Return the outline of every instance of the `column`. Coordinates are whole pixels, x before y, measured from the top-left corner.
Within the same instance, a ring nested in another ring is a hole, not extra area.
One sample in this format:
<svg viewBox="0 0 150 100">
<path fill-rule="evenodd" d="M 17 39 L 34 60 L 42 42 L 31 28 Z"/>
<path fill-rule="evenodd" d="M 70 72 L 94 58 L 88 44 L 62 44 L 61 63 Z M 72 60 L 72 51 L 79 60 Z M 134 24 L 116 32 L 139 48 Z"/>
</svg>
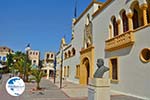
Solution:
<svg viewBox="0 0 150 100">
<path fill-rule="evenodd" d="M 49 73 L 49 68 L 47 68 L 47 79 L 49 79 L 49 75 L 50 71 Z"/>
<path fill-rule="evenodd" d="M 133 30 L 133 20 L 132 22 L 133 13 L 131 12 L 130 11 L 127 15 L 128 19 L 128 23 L 129 31 L 132 30 Z"/>
<path fill-rule="evenodd" d="M 121 23 L 120 19 L 117 20 L 118 28 L 118 35 L 121 34 L 121 27 L 120 23 Z"/>
<path fill-rule="evenodd" d="M 113 38 L 112 37 L 112 25 L 109 25 L 109 39 Z"/>
<path fill-rule="evenodd" d="M 139 7 L 142 9 L 143 17 L 143 24 L 146 25 L 147 25 L 148 21 L 147 20 L 147 11 L 148 5 L 147 4 L 143 4 Z"/>
</svg>

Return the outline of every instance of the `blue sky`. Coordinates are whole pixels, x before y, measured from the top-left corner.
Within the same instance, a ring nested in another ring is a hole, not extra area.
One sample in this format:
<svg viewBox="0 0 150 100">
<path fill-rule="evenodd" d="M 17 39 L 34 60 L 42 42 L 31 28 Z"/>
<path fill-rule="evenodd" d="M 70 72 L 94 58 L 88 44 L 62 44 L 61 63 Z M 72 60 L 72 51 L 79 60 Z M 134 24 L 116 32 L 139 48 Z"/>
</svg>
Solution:
<svg viewBox="0 0 150 100">
<path fill-rule="evenodd" d="M 24 51 L 25 46 L 29 43 L 31 44 L 31 48 L 35 50 L 39 50 L 41 52 L 41 56 L 43 59 L 44 53 L 44 52 L 51 51 L 57 52 L 59 49 L 60 42 L 62 37 L 65 35 L 67 43 L 68 42 L 69 42 L 71 38 L 71 26 L 72 20 L 74 13 L 75 0 L 0 0 L 0 46 L 6 46 L 11 48 L 15 51 Z M 92 0 L 78 0 L 77 5 L 77 15 L 78 17 L 81 13 L 88 5 Z M 101 2 L 106 1 L 104 0 L 100 0 Z"/>
</svg>

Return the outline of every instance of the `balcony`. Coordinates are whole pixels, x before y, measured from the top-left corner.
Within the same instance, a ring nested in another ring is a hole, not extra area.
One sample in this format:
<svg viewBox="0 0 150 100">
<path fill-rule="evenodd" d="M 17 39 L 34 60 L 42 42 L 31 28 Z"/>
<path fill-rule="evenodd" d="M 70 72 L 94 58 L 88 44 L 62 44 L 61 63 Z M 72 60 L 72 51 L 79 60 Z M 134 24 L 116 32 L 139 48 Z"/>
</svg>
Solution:
<svg viewBox="0 0 150 100">
<path fill-rule="evenodd" d="M 113 38 L 109 39 L 105 41 L 105 50 L 107 51 L 111 51 L 116 50 L 127 47 L 133 45 L 135 41 L 133 31 L 128 31 L 128 32 L 121 34 Z"/>
</svg>

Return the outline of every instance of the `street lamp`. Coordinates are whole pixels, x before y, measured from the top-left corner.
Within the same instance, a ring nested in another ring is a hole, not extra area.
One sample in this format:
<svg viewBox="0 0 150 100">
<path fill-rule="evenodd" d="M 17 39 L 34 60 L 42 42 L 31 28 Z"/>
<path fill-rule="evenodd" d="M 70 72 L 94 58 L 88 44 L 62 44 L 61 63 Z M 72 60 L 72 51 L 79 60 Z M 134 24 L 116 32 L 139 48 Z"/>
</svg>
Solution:
<svg viewBox="0 0 150 100">
<path fill-rule="evenodd" d="M 56 55 L 55 54 L 54 65 L 54 84 L 56 80 L 56 67 L 57 63 L 56 59 Z"/>
<path fill-rule="evenodd" d="M 63 61 L 63 48 L 62 46 L 61 58 L 61 64 L 60 68 L 61 66 L 60 71 L 60 88 L 62 88 L 62 73 Z"/>
<path fill-rule="evenodd" d="M 30 49 L 30 44 L 28 44 L 25 49 L 25 53 L 26 53 L 25 57 L 24 70 L 24 78 L 23 78 L 25 82 L 26 80 L 26 75 L 25 77 L 26 73 L 26 64 L 28 56 L 28 52 L 31 48 Z"/>
</svg>

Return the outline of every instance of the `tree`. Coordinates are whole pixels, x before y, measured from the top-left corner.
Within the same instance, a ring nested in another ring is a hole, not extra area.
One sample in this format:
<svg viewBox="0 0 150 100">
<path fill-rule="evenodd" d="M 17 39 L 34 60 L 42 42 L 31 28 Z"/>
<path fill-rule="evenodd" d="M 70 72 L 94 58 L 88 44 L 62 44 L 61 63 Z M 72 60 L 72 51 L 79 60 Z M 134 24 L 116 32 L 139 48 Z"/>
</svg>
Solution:
<svg viewBox="0 0 150 100">
<path fill-rule="evenodd" d="M 9 54 L 7 55 L 8 59 L 7 57 L 8 61 L 7 59 L 7 65 L 11 71 L 12 72 L 14 73 L 14 70 L 17 70 L 19 73 L 19 75 L 22 79 L 24 74 L 25 78 L 25 79 L 23 80 L 27 82 L 28 80 L 28 76 L 31 75 L 31 62 L 28 58 L 26 54 L 19 51 L 18 51 L 16 52 L 14 53 L 16 54 Z"/>
<path fill-rule="evenodd" d="M 7 57 L 6 65 L 8 68 L 10 73 L 11 72 L 13 71 L 12 67 L 13 61 L 13 57 L 14 55 L 10 53 L 11 54 L 7 54 L 6 58 Z"/>
<path fill-rule="evenodd" d="M 42 89 L 40 87 L 40 82 L 43 76 L 45 76 L 45 73 L 38 69 L 33 69 L 32 72 L 33 78 L 30 80 L 35 80 L 37 84 L 36 89 L 38 90 Z"/>
</svg>

